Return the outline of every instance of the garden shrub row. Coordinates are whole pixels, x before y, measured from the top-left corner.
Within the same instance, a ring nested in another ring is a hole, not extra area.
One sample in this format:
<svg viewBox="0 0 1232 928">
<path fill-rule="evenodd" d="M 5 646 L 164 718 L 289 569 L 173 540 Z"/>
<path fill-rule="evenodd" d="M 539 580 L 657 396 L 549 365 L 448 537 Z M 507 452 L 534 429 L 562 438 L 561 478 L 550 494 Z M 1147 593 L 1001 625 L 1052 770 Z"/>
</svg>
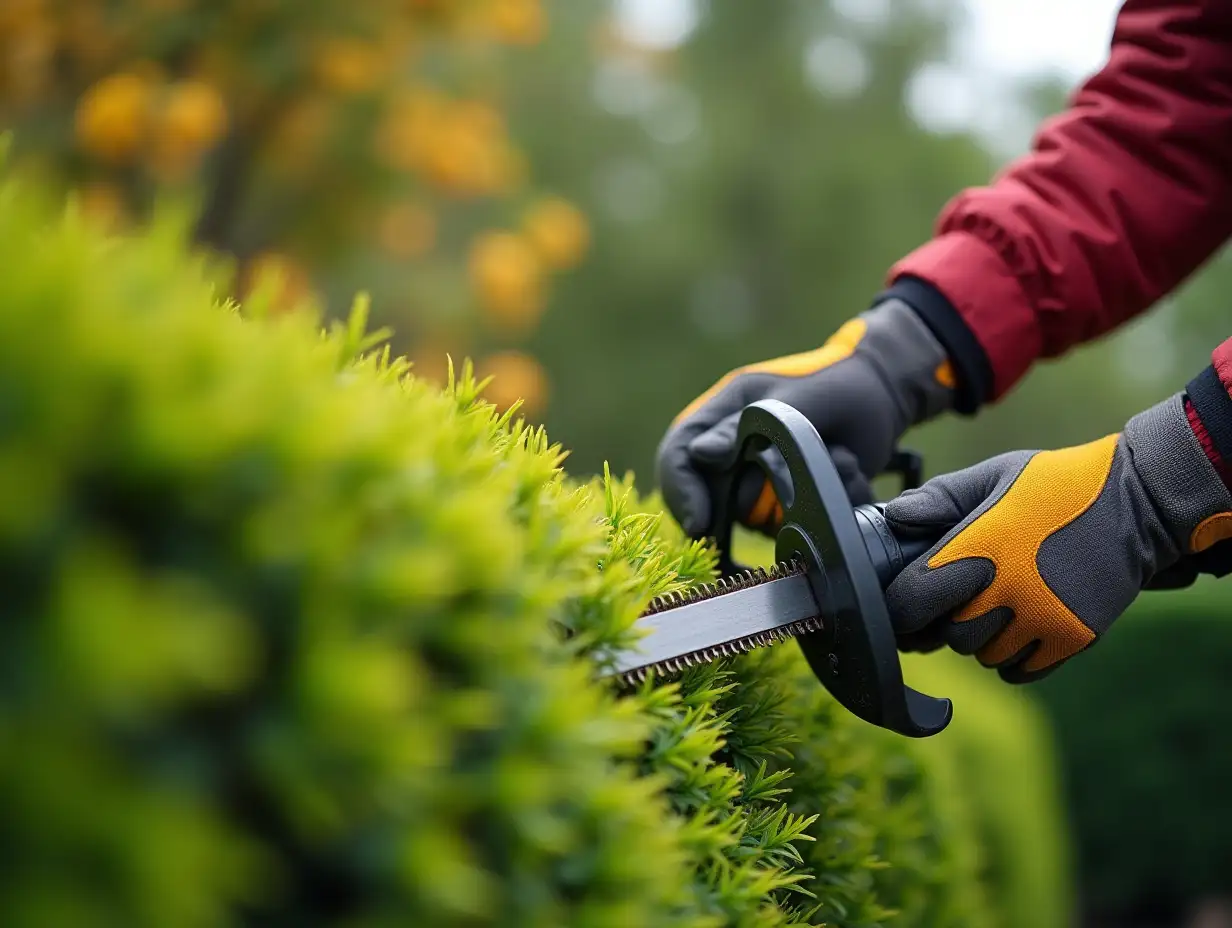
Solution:
<svg viewBox="0 0 1232 928">
<path fill-rule="evenodd" d="M 599 671 L 650 597 L 712 576 L 711 552 L 687 540 L 624 480 L 570 481 L 545 433 L 494 411 L 464 368 L 443 392 L 417 380 L 365 325 L 365 304 L 326 330 L 314 312 L 273 313 L 269 287 L 241 309 L 222 300 L 228 268 L 187 248 L 184 218 L 168 213 L 134 236 L 108 238 L 36 188 L 5 179 L 0 195 L 0 435 L 0 832 L 5 836 L 0 905 L 9 926 L 592 926 L 1021 926 L 1059 923 L 1006 915 L 988 873 L 994 823 L 973 772 L 996 768 L 960 727 L 987 693 L 963 697 L 954 731 L 926 749 L 866 726 L 833 705 L 790 645 L 622 694 Z M 1013 782 L 1021 816 L 1050 814 L 1036 804 L 1048 772 L 1019 751 Z M 1063 887 L 1039 880 L 1036 891 L 1063 896 Z M 999 866 L 1019 866 L 1002 847 Z"/>
<path fill-rule="evenodd" d="M 1232 730 L 1232 618 L 1229 607 L 1229 581 L 1205 578 L 1187 590 L 1144 593 L 1083 661 L 1082 673 L 1057 673 L 1038 686 L 1060 745 L 1066 794 L 1075 835 L 1084 906 L 1091 913 L 1120 920 L 1134 916 L 1172 924 L 1200 899 L 1232 895 L 1232 744 L 1227 733 Z"/>
</svg>

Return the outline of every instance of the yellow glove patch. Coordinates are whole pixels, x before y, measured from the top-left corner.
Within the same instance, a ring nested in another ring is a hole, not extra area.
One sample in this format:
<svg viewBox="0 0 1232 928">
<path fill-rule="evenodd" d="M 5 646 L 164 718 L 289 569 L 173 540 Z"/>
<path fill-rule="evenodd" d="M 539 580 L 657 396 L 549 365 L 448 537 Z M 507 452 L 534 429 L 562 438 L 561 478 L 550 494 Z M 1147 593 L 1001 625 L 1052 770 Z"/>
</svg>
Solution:
<svg viewBox="0 0 1232 928">
<path fill-rule="evenodd" d="M 954 615 L 953 622 L 970 621 L 1000 606 L 1012 609 L 1017 619 L 976 653 L 979 660 L 987 666 L 1001 664 L 1037 638 L 1043 643 L 1024 665 L 1028 672 L 1038 672 L 1083 650 L 1096 636 L 1050 589 L 1038 569 L 1037 555 L 1044 540 L 1088 510 L 1102 492 L 1111 470 L 1118 437 L 1117 433 L 1087 444 L 1034 455 L 1001 499 L 953 538 L 928 561 L 929 568 L 939 568 L 965 558 L 987 558 L 995 567 L 995 578 L 991 584 Z"/>
<path fill-rule="evenodd" d="M 743 366 L 726 374 L 708 390 L 693 401 L 672 421 L 674 426 L 691 415 L 735 379 L 744 374 L 760 373 L 791 377 L 800 377 L 813 374 L 851 356 L 865 335 L 867 324 L 862 318 L 855 318 L 845 323 L 820 347 L 809 351 Z"/>
</svg>

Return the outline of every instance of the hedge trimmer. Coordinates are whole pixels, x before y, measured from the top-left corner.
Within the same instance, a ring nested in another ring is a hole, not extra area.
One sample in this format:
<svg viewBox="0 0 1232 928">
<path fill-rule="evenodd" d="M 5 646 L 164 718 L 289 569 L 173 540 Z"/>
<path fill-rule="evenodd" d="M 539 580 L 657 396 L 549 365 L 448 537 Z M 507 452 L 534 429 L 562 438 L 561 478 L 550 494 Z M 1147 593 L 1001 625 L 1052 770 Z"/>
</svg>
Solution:
<svg viewBox="0 0 1232 928">
<path fill-rule="evenodd" d="M 779 400 L 762 400 L 743 410 L 733 457 L 717 478 L 714 521 L 721 580 L 653 601 L 635 624 L 643 636 L 634 647 L 617 655 L 613 672 L 632 684 L 652 673 L 669 673 L 792 638 L 796 639 L 816 677 L 844 707 L 868 722 L 908 736 L 923 737 L 943 731 L 952 716 L 951 700 L 928 696 L 905 685 L 883 590 L 906 564 L 925 552 L 936 539 L 899 539 L 891 532 L 879 503 L 853 507 L 824 442 L 804 416 Z M 737 479 L 745 463 L 757 463 L 771 480 L 784 512 L 776 540 L 776 567 L 749 570 L 731 561 L 732 512 Z M 889 470 L 902 476 L 906 488 L 918 484 L 921 466 L 918 455 L 899 451 Z"/>
</svg>

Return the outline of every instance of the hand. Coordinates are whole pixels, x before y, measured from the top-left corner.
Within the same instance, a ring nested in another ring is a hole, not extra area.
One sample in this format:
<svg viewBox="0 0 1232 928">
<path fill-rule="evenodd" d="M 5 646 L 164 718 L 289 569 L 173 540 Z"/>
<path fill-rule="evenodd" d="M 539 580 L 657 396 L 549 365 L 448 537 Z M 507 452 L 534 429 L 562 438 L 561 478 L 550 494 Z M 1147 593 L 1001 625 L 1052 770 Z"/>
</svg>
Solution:
<svg viewBox="0 0 1232 928">
<path fill-rule="evenodd" d="M 1098 640 L 1146 586 L 1172 584 L 1183 570 L 1182 558 L 1202 552 L 1232 533 L 1232 499 L 1189 428 L 1180 393 L 1130 420 L 1123 432 L 1084 445 L 1055 451 L 1005 453 L 968 469 L 935 478 L 887 503 L 884 515 L 896 534 L 941 539 L 897 577 L 886 591 L 891 613 L 903 650 L 930 650 L 945 644 L 962 654 L 973 654 L 1008 682 L 1023 683 L 1040 678 Z"/>
<path fill-rule="evenodd" d="M 843 325 L 820 349 L 743 367 L 729 373 L 676 417 L 658 448 L 658 479 L 668 507 L 690 536 L 699 537 L 711 530 L 712 487 L 707 474 L 726 459 L 735 442 L 740 412 L 750 403 L 772 397 L 804 413 L 827 443 L 854 505 L 873 501 L 869 481 L 886 468 L 900 435 L 908 428 L 953 406 L 955 379 L 943 348 L 915 312 L 900 300 L 889 300 Z M 771 532 L 783 515 L 768 481 L 752 466 L 738 485 L 735 510 L 743 525 Z"/>
</svg>

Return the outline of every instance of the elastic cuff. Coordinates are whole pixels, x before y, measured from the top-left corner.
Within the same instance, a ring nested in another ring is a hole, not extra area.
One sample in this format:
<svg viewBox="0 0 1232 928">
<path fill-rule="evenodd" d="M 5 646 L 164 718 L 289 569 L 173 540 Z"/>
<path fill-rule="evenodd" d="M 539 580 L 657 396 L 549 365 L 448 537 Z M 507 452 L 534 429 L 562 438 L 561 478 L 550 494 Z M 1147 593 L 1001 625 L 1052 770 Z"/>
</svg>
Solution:
<svg viewBox="0 0 1232 928">
<path fill-rule="evenodd" d="M 1205 429 L 1219 457 L 1226 461 L 1232 461 L 1232 400 L 1213 366 L 1207 367 L 1187 384 L 1186 391 L 1189 401 Z"/>
<path fill-rule="evenodd" d="M 1180 550 L 1186 554 L 1202 549 L 1197 531 L 1210 517 L 1232 511 L 1232 497 L 1191 427 L 1184 408 L 1184 394 L 1178 393 L 1131 418 L 1126 425 L 1123 434 L 1134 469 Z"/>
<path fill-rule="evenodd" d="M 992 387 L 992 370 L 986 355 L 970 329 L 945 295 L 920 277 L 902 276 L 874 298 L 874 306 L 891 299 L 898 299 L 906 303 L 922 320 L 941 344 L 956 371 L 957 379 L 954 410 L 964 415 L 973 415 L 990 395 Z"/>
<path fill-rule="evenodd" d="M 1190 427 L 1206 455 L 1219 475 L 1225 486 L 1232 488 L 1232 473 L 1224 459 L 1215 447 L 1213 440 L 1193 405 L 1191 400 L 1186 396 L 1184 403 L 1186 413 Z"/>
<path fill-rule="evenodd" d="M 907 277 L 925 281 L 945 297 L 983 350 L 991 371 L 991 388 L 982 399 L 989 402 L 999 399 L 1026 373 L 1042 351 L 1042 338 L 1035 312 L 1020 283 L 995 248 L 968 232 L 950 232 L 935 238 L 908 255 L 891 268 L 888 278 L 890 284 Z"/>
</svg>

